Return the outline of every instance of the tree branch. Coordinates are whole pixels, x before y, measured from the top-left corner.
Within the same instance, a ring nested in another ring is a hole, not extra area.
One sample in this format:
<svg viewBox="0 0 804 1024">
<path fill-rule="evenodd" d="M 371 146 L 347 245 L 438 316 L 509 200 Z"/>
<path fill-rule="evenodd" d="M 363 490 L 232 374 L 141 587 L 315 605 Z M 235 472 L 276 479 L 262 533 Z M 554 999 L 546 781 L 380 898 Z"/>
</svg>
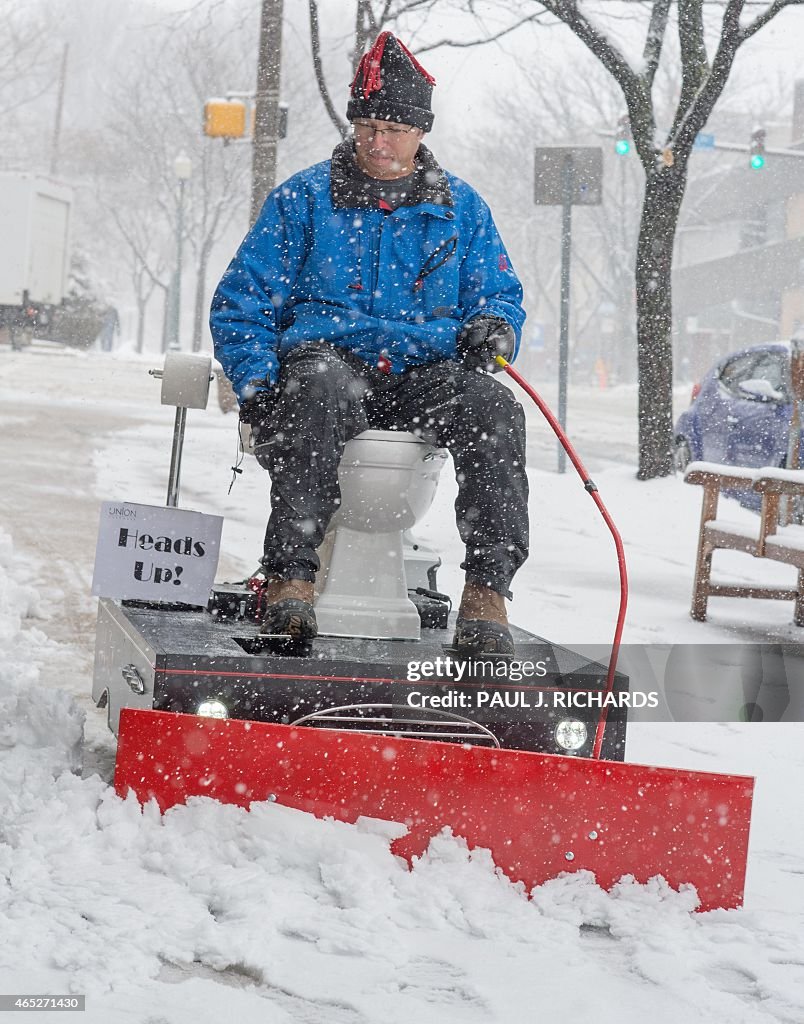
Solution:
<svg viewBox="0 0 804 1024">
<path fill-rule="evenodd" d="M 740 44 L 752 36 L 773 18 L 785 7 L 796 5 L 800 5 L 804 0 L 775 0 L 767 9 L 752 22 L 744 28 L 740 30 Z"/>
<path fill-rule="evenodd" d="M 571 29 L 576 36 L 580 39 L 609 72 L 623 89 L 638 90 L 639 84 L 635 73 L 617 47 L 603 34 L 596 29 L 592 25 L 579 10 L 574 0 L 544 0 L 543 5 L 546 9 Z"/>
<path fill-rule="evenodd" d="M 135 237 L 133 233 L 129 231 L 124 223 L 116 206 L 108 207 L 110 214 L 117 228 L 124 240 L 128 245 L 134 257 L 153 285 L 166 289 L 166 285 L 158 278 L 159 270 L 153 271 L 139 242 Z"/>
<path fill-rule="evenodd" d="M 652 8 L 650 21 L 643 51 L 644 69 L 642 75 L 646 90 L 651 90 L 659 63 L 670 10 L 670 0 L 655 0 Z"/>
<path fill-rule="evenodd" d="M 709 69 L 704 37 L 703 18 L 703 0 L 678 0 L 678 25 L 682 78 L 681 91 L 677 109 L 677 117 L 689 108 L 707 76 Z"/>
<path fill-rule="evenodd" d="M 680 129 L 687 119 L 695 101 L 710 73 L 704 38 L 703 17 L 703 0 L 679 0 L 678 9 L 678 30 L 682 78 L 680 94 L 675 114 L 668 138 L 674 150 L 681 152 L 684 148 L 683 140 L 686 136 Z M 690 147 L 694 139 L 694 135 L 690 141 Z M 695 131 L 702 127 L 702 122 Z"/>
<path fill-rule="evenodd" d="M 689 102 L 686 110 L 679 108 L 669 141 L 675 152 L 683 158 L 689 155 L 696 136 L 708 119 L 727 82 L 736 53 L 742 41 L 740 18 L 745 0 L 728 0 L 721 25 L 721 37 L 708 74 L 694 97 Z"/>
<path fill-rule="evenodd" d="M 653 107 L 647 85 L 635 72 L 617 47 L 591 24 L 579 10 L 574 0 L 541 0 L 543 6 L 565 24 L 586 46 L 612 76 L 621 88 L 626 102 L 635 147 L 646 173 L 650 173 L 654 163 L 656 154 L 654 138 L 655 122 Z"/>
<path fill-rule="evenodd" d="M 419 54 L 434 50 L 441 47 L 467 48 L 488 43 L 499 39 L 514 31 L 523 25 L 538 20 L 540 16 L 539 14 L 531 14 L 508 26 L 488 36 L 478 39 L 462 41 L 451 39 L 442 39 L 430 44 L 416 48 L 416 53 Z"/>
<path fill-rule="evenodd" d="M 369 39 L 373 40 L 378 33 L 378 25 L 383 24 L 385 19 L 388 15 L 391 0 L 386 0 L 385 9 L 379 14 L 379 20 L 375 17 L 373 8 L 370 0 L 358 0 L 356 7 L 356 14 L 354 40 L 354 45 L 351 55 L 352 70 L 355 74 L 363 54 L 368 48 Z"/>
<path fill-rule="evenodd" d="M 372 30 L 376 31 L 380 25 L 384 25 L 390 16 L 392 0 L 386 0 L 380 13 L 377 18 L 374 17 L 373 10 L 370 3 L 368 7 Z"/>
<path fill-rule="evenodd" d="M 326 110 L 332 122 L 344 139 L 348 134 L 348 127 L 346 123 L 337 113 L 332 102 L 324 77 L 321 56 L 318 10 L 317 0 L 308 0 L 311 44 L 314 73 L 317 86 Z"/>
</svg>

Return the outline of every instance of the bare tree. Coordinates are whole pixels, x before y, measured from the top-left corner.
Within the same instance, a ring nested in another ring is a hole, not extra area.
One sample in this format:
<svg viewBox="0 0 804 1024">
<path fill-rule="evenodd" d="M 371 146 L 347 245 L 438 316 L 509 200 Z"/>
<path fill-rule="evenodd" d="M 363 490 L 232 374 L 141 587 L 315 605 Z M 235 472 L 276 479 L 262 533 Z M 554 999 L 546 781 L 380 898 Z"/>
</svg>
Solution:
<svg viewBox="0 0 804 1024">
<path fill-rule="evenodd" d="M 50 30 L 42 1 L 20 4 L 12 0 L 0 0 L 0 141 L 0 168 L 21 170 L 47 166 L 48 150 L 52 134 L 54 104 L 57 93 L 59 47 Z"/>
<path fill-rule="evenodd" d="M 5 117 L 13 110 L 32 103 L 54 86 L 58 76 L 58 70 L 54 60 L 55 50 L 50 44 L 43 17 L 32 5 L 21 5 L 13 0 L 0 0 L 0 23 L 3 27 L 0 33 L 0 112 Z"/>
<path fill-rule="evenodd" d="M 237 50 L 247 43 L 247 25 L 237 22 L 224 23 L 219 6 L 213 19 L 210 5 L 201 5 L 181 14 L 182 24 L 166 34 L 164 23 L 155 27 L 155 37 L 162 45 L 134 55 L 130 72 L 115 92 L 113 101 L 114 117 L 105 134 L 102 171 L 111 181 L 105 193 L 117 208 L 109 213 L 116 232 L 127 249 L 127 261 L 138 304 L 140 325 L 145 317 L 144 307 L 154 290 L 167 296 L 169 272 L 176 262 L 178 203 L 184 201 L 183 239 L 194 255 L 195 269 L 191 348 L 200 351 L 206 315 L 208 262 L 215 243 L 231 223 L 246 210 L 247 148 L 227 146 L 204 136 L 199 127 L 205 100 L 223 91 L 221 85 L 238 72 Z M 182 151 L 190 157 L 193 169 L 183 198 L 173 169 L 175 157 Z"/>
<path fill-rule="evenodd" d="M 618 380 L 635 380 L 637 367 L 635 308 L 636 245 L 640 222 L 639 198 L 645 186 L 642 165 L 632 152 L 616 156 L 611 133 L 623 112 L 621 91 L 600 64 L 591 61 L 570 91 L 565 88 L 566 62 L 559 57 L 541 59 L 537 71 L 524 65 L 516 92 L 493 96 L 494 124 L 465 139 L 467 166 L 474 166 L 493 204 L 526 290 L 527 309 L 549 324 L 555 322 L 558 285 L 555 277 L 559 219 L 555 209 L 532 206 L 533 175 L 526 163 L 536 145 L 586 145 L 591 139 L 603 145 L 603 201 L 574 218 L 572 317 L 571 342 L 587 367 L 601 356 Z M 730 90 L 731 117 L 721 104 L 710 119 L 707 129 L 728 138 L 764 118 L 783 103 L 784 90 L 767 82 L 759 98 L 756 82 L 744 83 L 732 77 Z M 698 207 L 733 165 L 734 155 L 710 152 L 690 164 L 688 196 L 681 215 L 684 222 L 700 218 Z M 669 123 L 681 85 L 676 58 L 660 66 L 654 91 L 660 121 Z M 506 176 L 505 188 L 499 189 L 500 167 L 522 167 L 522 173 Z M 527 228 L 527 248 L 517 244 Z"/>
<path fill-rule="evenodd" d="M 120 0 L 112 13 L 102 0 L 84 0 L 85 21 L 69 22 L 52 41 L 55 58 L 68 32 L 74 68 L 89 67 L 89 73 L 69 78 L 60 172 L 75 188 L 74 237 L 87 253 L 87 270 L 105 301 L 116 292 L 124 294 L 136 310 L 137 347 L 144 347 L 147 323 L 153 323 L 155 300 L 167 300 L 176 258 L 179 189 L 174 170 L 175 157 L 183 150 L 192 160 L 192 176 L 185 188 L 183 226 L 185 286 L 192 280 L 184 306 L 189 337 L 183 342 L 197 350 L 202 346 L 207 312 L 209 261 L 219 239 L 247 225 L 249 142 L 227 144 L 202 134 L 204 101 L 232 90 L 244 92 L 253 86 L 257 47 L 258 10 L 252 5 L 232 5 L 223 0 L 200 0 L 169 14 L 130 0 Z M 289 140 L 279 148 L 283 170 L 296 170 L 329 127 L 315 100 L 313 79 L 307 67 L 291 66 L 282 73 L 294 102 Z M 0 126 L 16 144 L 0 148 L 22 166 L 45 165 L 49 135 L 41 129 L 52 115 L 55 99 L 55 79 L 50 91 L 30 113 L 30 142 L 23 147 L 5 123 Z M 53 0 L 37 0 L 45 11 Z"/>
<path fill-rule="evenodd" d="M 670 22 L 670 0 L 652 0 L 642 46 L 641 65 L 638 69 L 628 61 L 621 47 L 598 27 L 598 18 L 590 19 L 573 0 L 543 0 L 540 5 L 569 27 L 614 78 L 621 90 L 630 121 L 635 148 L 645 173 L 645 180 L 635 272 L 639 382 L 639 479 L 668 475 L 672 470 L 672 299 L 671 282 L 672 258 L 678 217 L 687 184 L 688 166 L 695 139 L 706 123 L 727 82 L 739 48 L 783 9 L 797 0 L 774 0 L 759 13 L 744 21 L 745 0 L 725 0 L 719 25 L 705 25 L 704 0 L 679 0 L 677 11 L 678 48 L 681 84 L 676 109 L 667 129 L 659 128 L 653 88 Z"/>
<path fill-rule="evenodd" d="M 124 261 L 127 267 L 137 310 L 136 351 L 140 354 L 144 349 L 147 307 L 154 291 L 161 291 L 166 301 L 169 287 L 171 267 L 168 263 L 165 244 L 155 244 L 160 232 L 159 216 L 154 217 L 154 209 L 147 201 L 135 205 L 130 203 L 120 206 L 114 201 L 106 200 L 104 205 L 124 246 Z"/>
<path fill-rule="evenodd" d="M 175 110 L 175 117 L 185 119 L 183 135 L 185 149 L 193 160 L 192 188 L 187 221 L 187 236 L 196 258 L 196 283 L 193 310 L 192 351 L 199 352 L 207 316 L 207 274 L 210 256 L 218 239 L 247 207 L 247 185 L 250 154 L 243 147 L 223 145 L 220 141 L 207 139 L 198 132 L 197 124 L 190 124 L 191 132 L 187 133 L 186 116 L 188 107 L 197 111 L 199 117 L 206 99 L 221 92 L 221 82 L 232 74 L 250 32 L 250 25 L 239 20 L 222 25 L 219 8 L 214 4 L 198 10 L 203 16 L 183 33 L 175 55 L 177 68 L 185 79 L 182 97 Z"/>
<path fill-rule="evenodd" d="M 472 178 L 490 199 L 524 285 L 528 312 L 548 325 L 557 323 L 559 290 L 557 253 L 560 242 L 557 210 L 533 205 L 533 172 L 530 163 L 534 146 L 581 145 L 600 140 L 597 131 L 616 122 L 619 111 L 615 85 L 593 67 L 571 92 L 560 86 L 566 73 L 563 62 L 541 62 L 537 73 L 522 69 L 523 84 L 512 94 L 493 96 L 494 124 L 465 139 L 467 166 L 473 166 Z M 603 204 L 587 208 L 573 222 L 572 340 L 577 354 L 589 367 L 601 356 L 618 379 L 634 379 L 636 343 L 634 325 L 634 252 L 638 229 L 638 209 L 632 199 L 641 187 L 642 173 L 637 161 L 616 156 L 611 145 L 604 144 Z M 505 188 L 500 188 L 499 167 L 521 168 L 521 172 L 505 176 Z M 603 338 L 601 326 L 609 328 L 610 334 Z"/>
<path fill-rule="evenodd" d="M 639 385 L 639 479 L 668 475 L 672 470 L 672 258 L 678 218 L 687 183 L 689 161 L 697 135 L 706 124 L 730 76 L 738 49 L 784 9 L 802 0 L 776 0 L 751 4 L 751 13 L 746 16 L 747 0 L 724 0 L 716 5 L 702 0 L 678 0 L 675 20 L 671 18 L 671 0 L 654 0 L 635 6 L 624 31 L 619 9 L 612 11 L 609 33 L 601 27 L 607 11 L 588 0 L 476 0 L 462 6 L 474 33 L 468 38 L 429 38 L 415 47 L 417 54 L 441 46 L 472 46 L 508 35 L 527 22 L 562 23 L 586 46 L 619 86 L 633 135 L 634 146 L 645 175 L 635 269 L 637 354 Z M 667 125 L 663 127 L 654 92 L 657 72 L 672 25 L 677 33 L 677 70 L 680 83 L 677 102 Z M 455 9 L 452 0 L 387 0 L 383 3 L 366 0 L 362 7 L 372 9 L 376 28 L 388 27 L 406 16 Z M 622 39 L 631 37 L 641 17 L 640 51 L 629 61 Z M 319 89 L 324 96 L 325 85 L 320 63 L 320 46 L 313 45 Z M 317 31 L 317 0 L 309 0 L 312 36 Z"/>
</svg>

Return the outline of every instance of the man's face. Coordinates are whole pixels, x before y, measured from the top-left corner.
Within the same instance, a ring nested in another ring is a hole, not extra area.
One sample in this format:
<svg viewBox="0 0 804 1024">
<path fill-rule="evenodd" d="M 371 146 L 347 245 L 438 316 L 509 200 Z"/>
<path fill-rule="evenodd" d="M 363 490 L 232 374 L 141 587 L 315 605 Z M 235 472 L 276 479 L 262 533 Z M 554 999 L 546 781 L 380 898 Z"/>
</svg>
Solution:
<svg viewBox="0 0 804 1024">
<path fill-rule="evenodd" d="M 369 176 L 381 180 L 391 180 L 406 176 L 414 170 L 414 158 L 424 133 L 421 129 L 398 123 L 362 118 L 353 122 L 356 161 L 360 169 Z"/>
</svg>

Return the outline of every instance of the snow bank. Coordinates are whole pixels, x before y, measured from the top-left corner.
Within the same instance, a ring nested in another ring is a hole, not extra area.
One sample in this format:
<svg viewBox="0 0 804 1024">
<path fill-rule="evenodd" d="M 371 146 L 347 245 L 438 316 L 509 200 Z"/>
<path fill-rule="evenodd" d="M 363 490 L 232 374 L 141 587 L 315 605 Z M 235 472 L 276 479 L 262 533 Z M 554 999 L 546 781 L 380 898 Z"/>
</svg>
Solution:
<svg viewBox="0 0 804 1024">
<path fill-rule="evenodd" d="M 39 613 L 38 593 L 23 581 L 30 574 L 27 562 L 15 553 L 10 535 L 0 530 L 0 803 L 6 819 L 12 821 L 20 794 L 19 773 L 34 773 L 38 783 L 78 767 L 83 736 L 84 715 L 66 693 L 39 683 L 39 669 L 31 654 L 33 648 L 48 646 L 49 642 L 42 632 L 32 628 L 23 631 L 23 622 Z"/>
</svg>

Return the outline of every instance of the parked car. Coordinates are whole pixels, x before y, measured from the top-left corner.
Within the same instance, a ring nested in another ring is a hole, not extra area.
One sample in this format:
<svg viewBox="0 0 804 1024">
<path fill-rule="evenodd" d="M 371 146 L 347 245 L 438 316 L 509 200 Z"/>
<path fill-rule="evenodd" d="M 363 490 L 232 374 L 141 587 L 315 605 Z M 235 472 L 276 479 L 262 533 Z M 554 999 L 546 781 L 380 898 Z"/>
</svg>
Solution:
<svg viewBox="0 0 804 1024">
<path fill-rule="evenodd" d="M 789 343 L 777 342 L 750 347 L 724 357 L 693 387 L 692 404 L 678 419 L 675 429 L 675 464 L 682 472 L 691 460 L 747 467 L 784 466 L 787 461 L 792 404 Z"/>
</svg>

